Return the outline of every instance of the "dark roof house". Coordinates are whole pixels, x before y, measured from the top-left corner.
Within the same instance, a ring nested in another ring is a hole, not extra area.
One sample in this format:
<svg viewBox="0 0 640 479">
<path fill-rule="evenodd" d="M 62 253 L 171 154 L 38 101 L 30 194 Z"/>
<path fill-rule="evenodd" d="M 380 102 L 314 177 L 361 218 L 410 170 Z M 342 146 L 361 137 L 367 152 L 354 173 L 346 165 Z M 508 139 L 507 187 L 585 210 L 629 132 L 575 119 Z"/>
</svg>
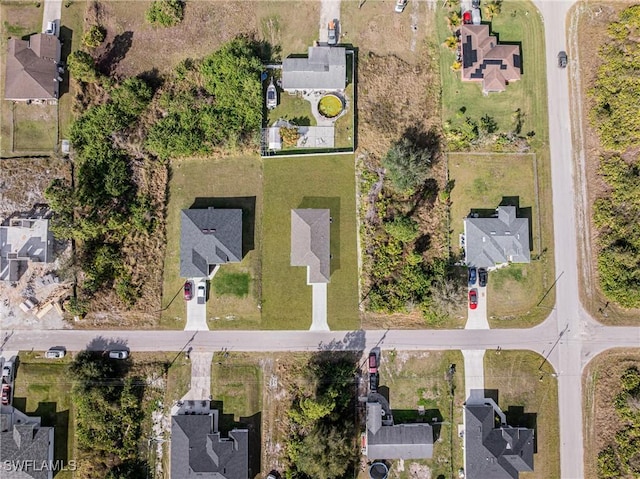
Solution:
<svg viewBox="0 0 640 479">
<path fill-rule="evenodd" d="M 15 281 L 19 280 L 21 270 L 28 262 L 47 263 L 51 260 L 51 255 L 53 240 L 52 236 L 48 229 L 49 220 L 43 216 L 33 217 L 12 217 L 0 227 L 0 280 L 9 281 Z"/>
<path fill-rule="evenodd" d="M 249 475 L 248 457 L 248 430 L 240 429 L 233 429 L 228 434 L 228 438 L 222 438 L 218 429 L 218 410 L 211 410 L 211 414 L 176 415 L 172 416 L 171 437 L 171 477 L 185 479 L 191 478 L 206 479 L 248 479 Z"/>
<path fill-rule="evenodd" d="M 420 459 L 431 458 L 433 454 L 433 432 L 432 427 L 429 423 L 393 424 L 393 417 L 388 402 L 380 395 L 376 393 L 371 393 L 366 404 L 367 420 L 367 453 L 367 457 L 373 460 L 378 459 L 390 460 L 395 459 Z"/>
<path fill-rule="evenodd" d="M 462 65 L 462 81 L 482 81 L 484 92 L 496 92 L 505 91 L 507 83 L 519 80 L 521 75 L 521 58 L 519 45 L 501 45 L 497 43 L 496 37 L 489 34 L 489 24 L 478 25 L 463 24 L 460 29 Z"/>
<path fill-rule="evenodd" d="M 242 258 L 242 209 L 219 209 L 210 207 L 206 209 L 186 209 L 181 211 L 180 275 L 187 278 L 208 277 L 215 265 L 236 262 L 240 262 Z"/>
<path fill-rule="evenodd" d="M 497 211 L 497 216 L 489 218 L 474 217 L 470 216 L 464 219 L 464 229 L 465 261 L 467 265 L 486 268 L 510 262 L 517 263 L 530 263 L 529 222 L 527 218 L 516 218 L 516 206 L 498 206 Z"/>
<path fill-rule="evenodd" d="M 289 57 L 284 60 L 282 66 L 282 89 L 291 93 L 300 90 L 344 90 L 346 86 L 346 48 L 336 47 L 319 46 L 317 47 L 309 47 L 307 57 Z"/>
<path fill-rule="evenodd" d="M 465 431 L 464 435 L 465 449 L 465 478 L 470 479 L 517 479 L 520 472 L 533 471 L 534 437 L 534 430 L 525 428 L 508 426 L 504 420 L 504 415 L 493 401 L 485 402 L 468 401 L 464 409 Z M 496 428 L 496 415 L 501 417 L 501 425 Z"/>
<path fill-rule="evenodd" d="M 16 101 L 39 100 L 56 100 L 59 96 L 59 90 L 60 76 L 57 68 L 61 57 L 61 44 L 57 36 L 45 34 L 33 34 L 26 40 L 11 38 L 8 42 L 8 51 L 5 74 L 5 99 Z"/>
<path fill-rule="evenodd" d="M 330 279 L 330 209 L 296 209 L 291 211 L 291 266 L 307 266 L 307 284 L 322 283 L 328 283 Z"/>
<path fill-rule="evenodd" d="M 29 417 L 9 406 L 3 406 L 3 412 L 0 416 L 0 461 L 3 479 L 51 479 L 54 473 L 53 467 L 49 468 L 45 466 L 53 462 L 54 454 L 54 427 L 40 427 L 40 418 Z"/>
</svg>

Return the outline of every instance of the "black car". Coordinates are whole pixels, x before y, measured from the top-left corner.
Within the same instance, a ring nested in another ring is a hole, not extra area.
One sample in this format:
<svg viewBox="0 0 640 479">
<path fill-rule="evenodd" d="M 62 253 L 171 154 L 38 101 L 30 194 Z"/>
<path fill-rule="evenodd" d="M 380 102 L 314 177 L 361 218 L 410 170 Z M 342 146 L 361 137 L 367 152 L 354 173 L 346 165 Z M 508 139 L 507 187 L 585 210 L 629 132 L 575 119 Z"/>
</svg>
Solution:
<svg viewBox="0 0 640 479">
<path fill-rule="evenodd" d="M 480 0 L 472 0 L 472 8 L 479 8 L 480 6 Z"/>
<path fill-rule="evenodd" d="M 369 376 L 369 386 L 370 392 L 377 392 L 379 381 L 379 377 L 378 373 L 370 373 Z"/>
<path fill-rule="evenodd" d="M 488 277 L 488 273 L 486 269 L 484 268 L 479 268 L 478 271 L 478 276 L 479 286 L 482 287 L 486 287 Z"/>
<path fill-rule="evenodd" d="M 468 282 L 469 286 L 471 286 L 475 285 L 477 277 L 477 271 L 475 267 L 470 267 L 468 270 Z"/>
<path fill-rule="evenodd" d="M 561 68 L 565 68 L 567 65 L 567 61 L 568 61 L 567 57 L 567 53 L 564 51 L 560 51 L 558 55 L 558 66 Z"/>
</svg>

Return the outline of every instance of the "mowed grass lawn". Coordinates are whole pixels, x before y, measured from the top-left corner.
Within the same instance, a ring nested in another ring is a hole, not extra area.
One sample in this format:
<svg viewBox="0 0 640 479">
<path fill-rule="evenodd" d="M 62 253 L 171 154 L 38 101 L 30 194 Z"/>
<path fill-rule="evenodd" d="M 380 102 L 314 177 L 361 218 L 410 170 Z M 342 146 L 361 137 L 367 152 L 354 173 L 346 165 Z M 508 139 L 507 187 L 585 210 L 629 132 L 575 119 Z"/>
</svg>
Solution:
<svg viewBox="0 0 640 479">
<path fill-rule="evenodd" d="M 505 92 L 483 95 L 481 82 L 461 82 L 461 72 L 454 72 L 451 67 L 455 60 L 455 53 L 442 45 L 440 49 L 440 65 L 442 80 L 442 100 L 444 120 L 463 121 L 466 116 L 477 121 L 486 114 L 494 118 L 497 122 L 501 131 L 510 131 L 513 127 L 513 115 L 516 109 L 521 109 L 525 116 L 522 133 L 535 132 L 534 140 L 536 145 L 544 144 L 548 136 L 544 30 L 541 17 L 533 4 L 527 0 L 505 0 L 502 4 L 501 13 L 493 18 L 490 27 L 492 34 L 497 36 L 499 42 L 520 42 L 523 67 L 521 79 L 508 85 Z M 446 24 L 446 13 L 438 2 L 438 41 L 441 45 L 451 33 Z M 464 106 L 465 110 L 464 115 L 457 115 Z"/>
<path fill-rule="evenodd" d="M 30 416 L 37 416 L 42 418 L 42 426 L 54 426 L 54 460 L 61 460 L 66 467 L 69 461 L 74 459 L 74 415 L 70 392 L 71 386 L 71 380 L 68 375 L 68 359 L 43 362 L 36 360 L 32 362 L 21 355 L 19 364 L 14 385 L 14 407 Z M 56 479 L 72 479 L 72 471 L 61 471 L 56 474 Z"/>
<path fill-rule="evenodd" d="M 464 230 L 463 221 L 472 209 L 494 210 L 506 198 L 518 198 L 519 206 L 522 210 L 517 214 L 530 217 L 532 239 L 531 264 L 513 264 L 499 270 L 490 272 L 488 284 L 488 312 L 492 327 L 509 327 L 530 325 L 545 318 L 554 302 L 553 292 L 542 298 L 554 281 L 548 253 L 540 253 L 551 240 L 551 233 L 539 216 L 542 207 L 539 203 L 548 198 L 540 196 L 536 200 L 536 178 L 534 164 L 536 157 L 532 154 L 487 154 L 449 153 L 449 175 L 454 184 L 451 194 L 451 242 L 453 254 L 460 254 L 459 236 Z"/>
<path fill-rule="evenodd" d="M 301 208 L 330 209 L 333 218 L 330 231 L 331 265 L 331 275 L 328 291 L 327 315 L 329 327 L 333 330 L 346 330 L 358 328 L 360 324 L 358 310 L 358 274 L 356 226 L 354 159 L 352 155 L 337 155 L 290 158 L 269 158 L 264 161 L 264 190 L 262 286 L 262 326 L 267 329 L 309 329 L 312 317 L 312 288 L 306 284 L 306 267 L 290 267 L 291 227 L 291 210 Z"/>
<path fill-rule="evenodd" d="M 260 295 L 260 247 L 262 184 L 261 162 L 259 156 L 216 158 L 208 157 L 176 160 L 172 161 L 167 212 L 167 249 L 164 266 L 163 281 L 162 315 L 160 326 L 169 329 L 181 329 L 185 326 L 186 310 L 182 289 L 185 279 L 180 276 L 179 266 L 180 258 L 180 213 L 182 209 L 194 207 L 203 208 L 208 206 L 243 209 L 243 249 L 247 252 L 241 263 L 223 265 L 218 272 L 221 278 L 214 277 L 207 306 L 207 316 L 210 328 L 244 328 L 253 329 L 260 325 L 259 299 Z M 238 277 L 243 288 L 243 294 L 238 294 Z M 232 278 L 231 284 L 225 278 Z"/>
<path fill-rule="evenodd" d="M 535 479 L 560 478 L 559 426 L 557 380 L 551 376 L 553 369 L 547 362 L 540 368 L 544 358 L 536 353 L 516 351 L 501 351 L 499 355 L 494 351 L 487 351 L 484 361 L 485 373 L 485 389 L 497 390 L 499 406 L 507 416 L 507 421 L 510 426 L 534 427 L 535 431 L 534 472 L 521 474 L 520 478 Z"/>
<path fill-rule="evenodd" d="M 431 469 L 431 475 L 426 477 L 455 477 L 459 468 L 463 467 L 462 444 L 457 432 L 457 425 L 462 423 L 462 407 L 465 400 L 464 377 L 464 362 L 460 351 L 401 352 L 391 351 L 382 351 L 380 374 L 380 386 L 388 388 L 389 402 L 394 414 L 394 423 L 431 422 L 435 416 L 442 424 L 434 427 L 434 454 L 432 460 L 405 460 L 404 471 L 399 471 L 397 461 L 392 464 L 393 477 L 404 479 L 416 477 L 410 473 L 410 463 L 424 464 Z M 456 370 L 450 382 L 446 377 L 451 364 L 455 364 Z M 425 411 L 423 417 L 418 414 L 418 406 L 424 407 Z M 450 392 L 453 385 L 453 396 Z"/>
<path fill-rule="evenodd" d="M 257 355 L 233 353 L 216 352 L 214 356 L 211 371 L 211 393 L 214 401 L 221 401 L 224 415 L 233 415 L 233 422 L 239 422 L 243 418 L 251 416 L 262 411 L 262 370 L 259 364 L 260 359 Z"/>
</svg>

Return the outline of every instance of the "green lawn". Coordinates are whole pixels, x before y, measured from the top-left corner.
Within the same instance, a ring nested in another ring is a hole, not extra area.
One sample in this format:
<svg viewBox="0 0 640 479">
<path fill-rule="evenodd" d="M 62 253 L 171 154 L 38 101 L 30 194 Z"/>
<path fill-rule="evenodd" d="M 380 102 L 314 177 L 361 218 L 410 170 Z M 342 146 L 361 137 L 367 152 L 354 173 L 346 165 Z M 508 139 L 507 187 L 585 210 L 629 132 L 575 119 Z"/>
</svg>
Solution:
<svg viewBox="0 0 640 479">
<path fill-rule="evenodd" d="M 223 295 L 232 295 L 238 297 L 243 297 L 248 295 L 251 278 L 248 273 L 233 273 L 225 271 L 220 271 L 214 278 L 211 285 L 216 294 Z"/>
<path fill-rule="evenodd" d="M 263 320 L 262 326 L 267 329 L 309 329 L 311 322 L 311 287 L 306 284 L 306 268 L 290 266 L 291 209 L 299 208 L 329 208 L 333 219 L 331 226 L 331 280 L 328 286 L 328 322 L 331 330 L 359 328 L 358 301 L 358 266 L 356 238 L 355 183 L 354 159 L 352 155 L 288 158 L 270 158 L 265 160 L 264 169 L 263 272 L 262 306 Z"/>
<path fill-rule="evenodd" d="M 497 35 L 500 42 L 520 42 L 523 67 L 521 79 L 507 86 L 506 91 L 487 95 L 482 94 L 481 82 L 461 82 L 460 73 L 452 71 L 451 66 L 455 59 L 454 53 L 443 45 L 440 49 L 440 65 L 442 81 L 443 120 L 450 120 L 454 123 L 463 121 L 466 116 L 477 121 L 486 114 L 493 117 L 497 122 L 501 130 L 511 130 L 513 126 L 513 112 L 519 108 L 524 112 L 525 118 L 522 133 L 535 131 L 534 146 L 544 145 L 548 136 L 544 31 L 542 20 L 532 2 L 519 0 L 505 0 L 502 4 L 502 12 L 493 19 L 491 26 L 492 33 Z M 441 44 L 451 33 L 446 24 L 446 15 L 439 1 L 438 5 L 437 40 Z M 461 107 L 465 109 L 464 115 L 459 114 Z"/>
<path fill-rule="evenodd" d="M 39 416 L 42 420 L 42 426 L 54 426 L 54 460 L 61 460 L 66 466 L 69 461 L 74 459 L 74 416 L 70 393 L 71 381 L 67 374 L 68 359 L 42 362 L 27 355 L 21 355 L 15 382 L 14 401 L 13 406 L 30 416 Z M 62 471 L 55 475 L 56 479 L 70 479 L 73 474 L 69 471 Z"/>
<path fill-rule="evenodd" d="M 405 461 L 404 472 L 397 471 L 397 462 L 392 465 L 393 477 L 408 479 L 412 477 L 409 472 L 410 463 L 424 464 L 431 469 L 431 477 L 456 477 L 458 469 L 463 467 L 462 444 L 457 432 L 457 425 L 462 423 L 462 406 L 464 402 L 464 362 L 460 351 L 438 351 L 410 353 L 391 351 L 383 351 L 380 372 L 380 388 L 389 387 L 389 399 L 396 423 L 423 421 L 430 421 L 435 417 L 443 424 L 434 428 L 437 440 L 434 445 L 434 455 L 431 460 Z M 451 382 L 446 379 L 450 364 L 456 364 L 456 371 Z M 426 409 L 423 417 L 418 414 L 418 406 L 422 406 Z M 449 393 L 453 385 L 453 396 Z"/>
<path fill-rule="evenodd" d="M 243 209 L 243 249 L 247 252 L 241 263 L 222 266 L 218 274 L 234 273 L 249 276 L 248 294 L 242 297 L 232 294 L 210 295 L 207 311 L 210 327 L 242 328 L 255 329 L 260 323 L 259 299 L 260 295 L 260 269 L 262 186 L 262 165 L 258 156 L 220 158 L 207 157 L 172 161 L 166 231 L 167 237 L 167 247 L 163 273 L 163 309 L 160 327 L 183 329 L 186 321 L 186 308 L 181 294 L 184 281 L 179 272 L 180 242 L 180 210 L 192 207 L 227 207 Z M 214 318 L 227 318 L 220 321 Z"/>
<path fill-rule="evenodd" d="M 14 150 L 19 151 L 53 151 L 57 144 L 57 105 L 40 105 L 34 104 L 28 105 L 24 103 L 16 103 L 13 109 L 14 133 Z"/>
<path fill-rule="evenodd" d="M 463 232 L 463 220 L 472 209 L 494 210 L 504 199 L 517 197 L 521 210 L 518 215 L 531 217 L 532 237 L 531 264 L 513 264 L 507 267 L 490 273 L 488 284 L 488 311 L 491 327 L 510 327 L 529 326 L 544 319 L 553 305 L 555 297 L 552 291 L 539 303 L 554 281 L 549 251 L 541 253 L 553 239 L 545 218 L 539 218 L 540 211 L 551 211 L 549 195 L 536 195 L 536 156 L 531 154 L 485 154 L 449 153 L 449 177 L 454 183 L 451 195 L 451 245 L 454 254 L 459 254 L 459 234 Z"/>
<path fill-rule="evenodd" d="M 487 351 L 484 362 L 485 370 L 485 389 L 497 390 L 499 406 L 506 414 L 509 425 L 514 426 L 518 425 L 535 428 L 537 452 L 534 456 L 534 472 L 521 474 L 520 478 L 535 479 L 560 478 L 559 429 L 557 380 L 551 376 L 553 369 L 547 362 L 542 366 L 543 358 L 536 353 L 516 351 L 501 351 L 499 355 L 494 351 Z"/>
<path fill-rule="evenodd" d="M 257 355 L 232 353 L 224 354 L 219 352 L 214 355 L 211 373 L 211 393 L 214 401 L 221 401 L 224 414 L 232 416 L 231 421 L 236 422 L 241 422 L 241 418 L 246 418 L 262 411 L 262 370 L 259 364 L 259 359 Z"/>
<path fill-rule="evenodd" d="M 268 125 L 270 126 L 279 119 L 284 119 L 290 121 L 294 124 L 301 126 L 316 126 L 317 122 L 312 113 L 310 103 L 306 100 L 295 95 L 291 95 L 282 91 L 278 91 L 279 102 L 277 107 L 268 112 Z"/>
</svg>

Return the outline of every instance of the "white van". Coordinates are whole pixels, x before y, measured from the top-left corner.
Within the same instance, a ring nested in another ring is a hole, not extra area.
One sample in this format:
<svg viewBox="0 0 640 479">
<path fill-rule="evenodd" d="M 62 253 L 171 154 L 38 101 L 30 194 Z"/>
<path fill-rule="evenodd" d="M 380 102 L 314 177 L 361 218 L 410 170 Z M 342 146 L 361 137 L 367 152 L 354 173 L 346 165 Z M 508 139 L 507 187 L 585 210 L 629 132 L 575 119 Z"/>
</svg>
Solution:
<svg viewBox="0 0 640 479">
<path fill-rule="evenodd" d="M 47 22 L 47 27 L 44 33 L 50 35 L 58 36 L 58 30 L 57 21 L 53 21 Z"/>
</svg>

